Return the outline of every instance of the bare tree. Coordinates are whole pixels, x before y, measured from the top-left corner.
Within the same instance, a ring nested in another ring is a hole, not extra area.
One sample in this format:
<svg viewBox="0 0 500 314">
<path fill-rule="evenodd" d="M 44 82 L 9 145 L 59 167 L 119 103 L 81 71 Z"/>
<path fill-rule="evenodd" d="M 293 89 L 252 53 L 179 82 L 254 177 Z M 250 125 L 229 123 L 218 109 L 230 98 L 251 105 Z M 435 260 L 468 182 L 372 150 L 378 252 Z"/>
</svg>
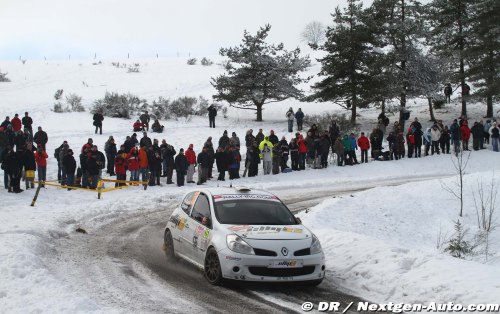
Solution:
<svg viewBox="0 0 500 314">
<path fill-rule="evenodd" d="M 462 217 L 463 215 L 463 211 L 464 195 L 463 197 L 465 171 L 467 167 L 469 161 L 470 155 L 470 151 L 464 154 L 464 150 L 460 150 L 460 152 L 453 155 L 453 153 L 451 156 L 453 164 L 457 172 L 458 177 L 456 182 L 451 186 L 444 184 L 441 185 L 445 190 L 460 200 L 460 211 L 459 216 Z"/>
<path fill-rule="evenodd" d="M 484 243 L 484 250 L 486 261 L 487 261 L 489 253 L 489 237 L 490 233 L 494 228 L 494 214 L 496 207 L 496 202 L 498 191 L 498 182 L 495 181 L 494 176 L 492 176 L 491 183 L 486 189 L 484 186 L 482 180 L 477 182 L 477 197 L 474 189 L 473 192 L 474 203 L 476 210 L 478 227 L 480 230 L 478 236 L 479 242 Z"/>
<path fill-rule="evenodd" d="M 326 37 L 325 34 L 326 29 L 324 25 L 320 22 L 316 21 L 314 21 L 307 24 L 301 34 L 301 38 L 303 42 L 314 45 L 318 45 L 324 41 Z"/>
</svg>

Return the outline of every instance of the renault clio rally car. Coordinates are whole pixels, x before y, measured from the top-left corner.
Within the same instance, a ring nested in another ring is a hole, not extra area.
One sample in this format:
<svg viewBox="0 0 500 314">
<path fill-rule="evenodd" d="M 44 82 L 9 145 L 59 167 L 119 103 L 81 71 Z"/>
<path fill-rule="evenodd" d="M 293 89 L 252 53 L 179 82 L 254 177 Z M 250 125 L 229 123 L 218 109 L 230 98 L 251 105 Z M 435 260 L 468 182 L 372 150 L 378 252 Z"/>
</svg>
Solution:
<svg viewBox="0 0 500 314">
<path fill-rule="evenodd" d="M 179 207 L 174 210 L 166 226 L 164 233 L 164 246 L 167 258 L 170 262 L 179 257 L 202 269 L 208 282 L 216 286 L 226 279 L 249 281 L 275 282 L 286 281 L 300 281 L 310 285 L 319 285 L 325 276 L 325 261 L 320 242 L 312 232 L 302 224 L 276 196 L 268 192 L 243 188 L 212 188 L 195 190 L 186 194 Z"/>
</svg>

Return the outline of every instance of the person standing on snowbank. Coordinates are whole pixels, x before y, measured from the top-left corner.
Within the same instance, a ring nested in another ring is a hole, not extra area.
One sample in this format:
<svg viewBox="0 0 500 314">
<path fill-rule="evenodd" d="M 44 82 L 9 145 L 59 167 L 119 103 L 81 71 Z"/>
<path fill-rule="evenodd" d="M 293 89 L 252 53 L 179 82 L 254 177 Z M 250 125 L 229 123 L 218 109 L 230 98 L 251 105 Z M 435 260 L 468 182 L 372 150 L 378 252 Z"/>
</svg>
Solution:
<svg viewBox="0 0 500 314">
<path fill-rule="evenodd" d="M 99 129 L 101 136 L 102 134 L 102 122 L 104 119 L 104 117 L 101 111 L 97 111 L 93 116 L 93 124 L 95 127 L 95 134 L 97 134 L 98 130 Z"/>
</svg>

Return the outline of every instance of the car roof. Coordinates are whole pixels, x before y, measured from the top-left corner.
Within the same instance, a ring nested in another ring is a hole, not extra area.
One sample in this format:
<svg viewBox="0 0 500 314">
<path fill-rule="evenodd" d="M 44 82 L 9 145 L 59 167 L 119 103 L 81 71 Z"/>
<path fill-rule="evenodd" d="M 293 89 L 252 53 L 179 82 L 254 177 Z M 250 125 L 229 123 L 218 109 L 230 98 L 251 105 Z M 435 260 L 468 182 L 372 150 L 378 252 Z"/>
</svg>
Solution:
<svg viewBox="0 0 500 314">
<path fill-rule="evenodd" d="M 260 195 L 275 196 L 271 193 L 263 190 L 254 189 L 251 189 L 246 187 L 219 187 L 215 188 L 211 188 L 197 189 L 196 191 L 204 192 L 205 193 L 209 195 Z"/>
</svg>

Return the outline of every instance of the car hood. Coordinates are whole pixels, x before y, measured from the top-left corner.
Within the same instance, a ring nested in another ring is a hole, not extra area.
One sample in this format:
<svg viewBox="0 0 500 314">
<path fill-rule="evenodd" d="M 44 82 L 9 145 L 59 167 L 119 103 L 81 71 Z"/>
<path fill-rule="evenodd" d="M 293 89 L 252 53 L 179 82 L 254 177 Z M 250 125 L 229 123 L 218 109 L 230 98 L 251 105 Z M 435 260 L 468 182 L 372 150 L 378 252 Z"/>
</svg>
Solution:
<svg viewBox="0 0 500 314">
<path fill-rule="evenodd" d="M 312 236 L 311 232 L 305 227 L 302 225 L 294 225 L 290 226 L 278 225 L 229 225 L 227 228 L 229 232 L 234 233 L 243 238 L 252 239 L 260 239 L 258 240 L 270 239 L 277 240 L 275 239 L 286 240 L 293 240 L 310 239 Z"/>
</svg>

